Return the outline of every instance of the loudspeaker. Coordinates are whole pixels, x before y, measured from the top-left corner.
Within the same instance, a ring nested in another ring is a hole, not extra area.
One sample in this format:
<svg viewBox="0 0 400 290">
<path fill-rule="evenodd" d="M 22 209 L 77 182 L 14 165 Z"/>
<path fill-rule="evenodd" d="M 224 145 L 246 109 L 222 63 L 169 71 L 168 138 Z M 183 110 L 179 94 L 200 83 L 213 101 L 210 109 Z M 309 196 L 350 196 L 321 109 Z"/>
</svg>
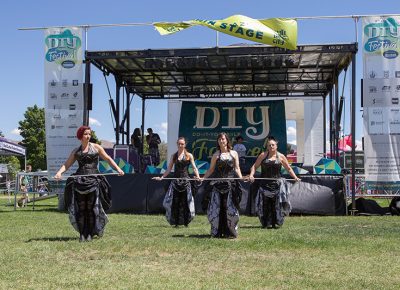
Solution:
<svg viewBox="0 0 400 290">
<path fill-rule="evenodd" d="M 400 215 L 400 197 L 394 197 L 391 202 L 389 206 L 390 211 L 392 215 Z"/>
<path fill-rule="evenodd" d="M 93 87 L 92 83 L 88 84 L 84 83 L 83 85 L 84 91 L 84 96 L 87 101 L 87 110 L 92 110 L 92 87 Z"/>
<path fill-rule="evenodd" d="M 344 169 L 350 169 L 350 171 L 352 167 L 351 156 L 351 152 L 341 152 L 340 155 L 340 166 Z M 355 159 L 356 157 L 355 164 L 355 169 L 358 170 L 364 170 L 364 152 L 362 151 L 359 151 L 355 152 Z"/>
</svg>

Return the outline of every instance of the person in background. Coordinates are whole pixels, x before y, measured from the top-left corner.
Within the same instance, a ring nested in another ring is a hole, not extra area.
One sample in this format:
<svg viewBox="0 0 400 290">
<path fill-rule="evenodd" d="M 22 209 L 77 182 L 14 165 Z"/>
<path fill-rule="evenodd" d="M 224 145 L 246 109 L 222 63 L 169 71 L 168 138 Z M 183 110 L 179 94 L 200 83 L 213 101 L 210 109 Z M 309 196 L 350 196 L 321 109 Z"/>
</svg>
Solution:
<svg viewBox="0 0 400 290">
<path fill-rule="evenodd" d="M 22 193 L 21 197 L 18 199 L 16 207 L 25 207 L 26 205 L 29 201 L 29 196 L 28 192 L 32 192 L 32 180 L 31 176 L 27 175 L 22 175 L 20 179 L 20 190 Z M 26 164 L 26 168 L 25 172 L 29 174 L 32 170 L 32 166 L 28 164 L 27 166 Z"/>
<path fill-rule="evenodd" d="M 239 160 L 237 152 L 232 149 L 228 135 L 225 133 L 220 133 L 217 138 L 217 151 L 212 155 L 210 167 L 202 179 L 205 179 L 212 175 L 213 178 L 220 179 L 211 181 L 206 190 L 202 203 L 203 210 L 207 212 L 208 219 L 211 226 L 211 236 L 221 238 L 236 238 L 238 234 L 239 210 L 239 206 L 242 193 L 242 189 L 239 181 L 231 178 L 243 178 L 239 166 Z"/>
<path fill-rule="evenodd" d="M 277 151 L 277 141 L 274 137 L 269 136 L 266 141 L 267 149 L 259 155 L 253 166 L 251 167 L 248 179 L 252 182 L 254 182 L 254 175 L 258 167 L 261 166 L 261 178 L 270 178 L 267 180 L 258 180 L 253 185 L 252 191 L 256 192 L 256 202 L 255 200 L 256 211 L 263 228 L 278 228 L 282 226 L 284 222 L 284 217 L 289 214 L 291 207 L 288 198 L 288 187 L 285 179 L 281 178 L 281 167 L 283 166 L 289 173 L 292 178 L 296 181 L 300 181 L 289 164 L 285 156 Z"/>
<path fill-rule="evenodd" d="M 93 236 L 102 236 L 106 225 L 109 220 L 105 212 L 111 205 L 111 189 L 109 184 L 104 175 L 99 174 L 98 168 L 99 156 L 106 161 L 117 171 L 121 177 L 124 173 L 100 145 L 89 142 L 91 135 L 91 128 L 86 126 L 81 126 L 77 131 L 76 137 L 80 140 L 81 145 L 73 150 L 68 158 L 58 171 L 54 177 L 56 179 L 60 179 L 62 174 L 67 170 L 77 161 L 79 166 L 76 172 L 72 176 L 67 179 L 64 195 L 66 206 L 69 212 L 70 221 L 73 226 L 80 234 L 80 242 L 87 241 L 91 241 Z"/>
<path fill-rule="evenodd" d="M 195 213 L 194 200 L 193 196 L 196 189 L 194 183 L 187 180 L 190 178 L 188 168 L 190 164 L 192 166 L 195 178 L 200 179 L 199 173 L 194 161 L 193 155 L 186 150 L 186 141 L 184 137 L 179 137 L 177 141 L 178 151 L 171 155 L 170 161 L 167 169 L 161 177 L 155 177 L 156 180 L 161 180 L 169 174 L 174 166 L 174 173 L 173 177 L 177 178 L 170 183 L 163 202 L 163 205 L 166 211 L 166 218 L 169 223 L 176 226 L 181 225 L 187 226 L 194 217 Z"/>
<path fill-rule="evenodd" d="M 135 128 L 132 135 L 131 136 L 131 144 L 135 149 L 139 155 L 142 155 L 142 136 L 141 129 L 139 128 Z"/>
<path fill-rule="evenodd" d="M 159 164 L 160 160 L 159 148 L 158 147 L 161 142 L 161 140 L 158 134 L 153 132 L 152 128 L 148 128 L 147 130 L 148 134 L 146 137 L 146 141 L 149 147 L 149 154 L 151 155 L 152 161 L 152 165 L 156 166 Z"/>
<path fill-rule="evenodd" d="M 244 140 L 242 136 L 238 135 L 235 139 L 236 140 L 236 144 L 234 145 L 233 150 L 235 150 L 238 154 L 239 158 L 242 157 L 246 156 L 246 150 L 247 150 L 244 144 L 243 143 Z"/>
<path fill-rule="evenodd" d="M 32 176 L 27 175 L 23 175 L 21 178 L 21 185 L 25 187 L 27 192 L 32 192 Z M 29 163 L 27 166 L 26 164 L 26 168 L 25 172 L 27 173 L 31 173 L 32 171 L 32 167 Z"/>
</svg>

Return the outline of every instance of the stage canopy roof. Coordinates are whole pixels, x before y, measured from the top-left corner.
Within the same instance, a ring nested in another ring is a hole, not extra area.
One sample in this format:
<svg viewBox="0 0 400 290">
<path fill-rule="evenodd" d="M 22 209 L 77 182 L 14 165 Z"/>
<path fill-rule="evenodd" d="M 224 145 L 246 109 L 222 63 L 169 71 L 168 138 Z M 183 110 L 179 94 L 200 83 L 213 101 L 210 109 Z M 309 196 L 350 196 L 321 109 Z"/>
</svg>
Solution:
<svg viewBox="0 0 400 290">
<path fill-rule="evenodd" d="M 326 96 L 330 91 L 336 79 L 342 70 L 346 69 L 352 60 L 352 55 L 357 52 L 357 44 L 338 44 L 308 45 L 298 46 L 296 50 L 288 50 L 262 45 L 246 45 L 222 47 L 186 49 L 155 49 L 122 51 L 86 51 L 86 59 L 105 73 L 114 75 L 126 88 L 128 92 L 146 99 L 200 98 L 243 97 L 290 96 Z"/>
</svg>

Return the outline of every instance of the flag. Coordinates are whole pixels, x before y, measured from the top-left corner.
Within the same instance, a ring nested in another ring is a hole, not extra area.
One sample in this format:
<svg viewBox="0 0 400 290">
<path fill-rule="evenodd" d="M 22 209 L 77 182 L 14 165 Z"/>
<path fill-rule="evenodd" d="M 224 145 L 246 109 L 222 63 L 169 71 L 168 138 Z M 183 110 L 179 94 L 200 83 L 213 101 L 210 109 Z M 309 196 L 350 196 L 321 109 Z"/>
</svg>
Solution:
<svg viewBox="0 0 400 290">
<path fill-rule="evenodd" d="M 352 136 L 350 135 L 346 135 L 338 141 L 338 149 L 344 151 L 350 151 L 352 148 Z"/>
<path fill-rule="evenodd" d="M 255 19 L 241 15 L 234 15 L 221 20 L 208 20 L 198 19 L 173 23 L 169 22 L 159 22 L 153 23 L 156 30 L 162 35 L 169 35 L 180 31 L 195 25 L 201 25 L 229 35 L 260 43 L 283 48 L 294 50 L 297 48 L 297 20 L 285 18 Z"/>
</svg>

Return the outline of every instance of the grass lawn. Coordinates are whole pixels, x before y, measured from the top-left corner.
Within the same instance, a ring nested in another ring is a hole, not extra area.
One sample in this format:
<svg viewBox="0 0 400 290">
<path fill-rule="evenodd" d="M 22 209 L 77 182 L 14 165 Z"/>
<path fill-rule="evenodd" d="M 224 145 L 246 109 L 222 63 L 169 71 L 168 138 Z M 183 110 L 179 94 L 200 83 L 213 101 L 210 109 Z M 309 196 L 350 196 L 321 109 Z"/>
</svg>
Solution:
<svg viewBox="0 0 400 290">
<path fill-rule="evenodd" d="M 67 214 L 58 212 L 56 199 L 44 200 L 36 204 L 35 212 L 30 206 L 13 212 L 13 207 L 6 206 L 7 198 L 0 196 L 0 266 L 0 289 L 224 289 L 399 289 L 400 281 L 400 236 L 399 217 L 386 216 L 378 217 L 343 217 L 299 216 L 289 217 L 280 230 L 262 230 L 257 217 L 241 216 L 239 226 L 239 238 L 235 240 L 215 239 L 209 236 L 210 229 L 206 216 L 196 216 L 188 228 L 171 228 L 162 215 L 111 214 L 104 237 L 87 243 L 79 243 L 77 234 L 69 223 Z"/>
</svg>

